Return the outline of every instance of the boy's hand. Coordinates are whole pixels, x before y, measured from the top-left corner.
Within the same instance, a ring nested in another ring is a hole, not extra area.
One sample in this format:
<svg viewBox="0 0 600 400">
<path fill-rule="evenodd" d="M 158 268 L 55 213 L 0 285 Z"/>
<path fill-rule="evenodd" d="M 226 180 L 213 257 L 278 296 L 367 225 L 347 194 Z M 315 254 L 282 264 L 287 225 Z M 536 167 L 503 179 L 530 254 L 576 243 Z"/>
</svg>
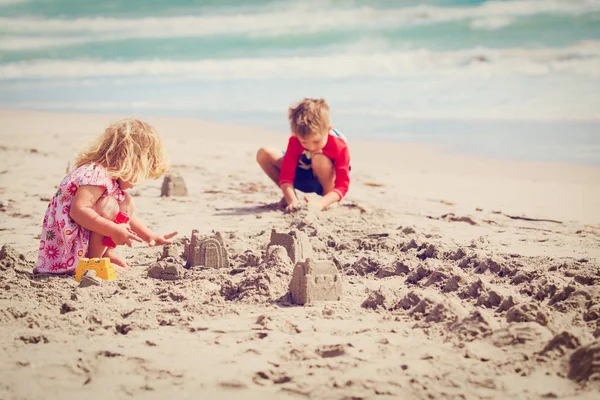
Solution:
<svg viewBox="0 0 600 400">
<path fill-rule="evenodd" d="M 313 212 L 319 212 L 323 210 L 324 209 L 321 203 L 321 201 L 308 201 L 308 209 Z"/>
<path fill-rule="evenodd" d="M 339 203 L 340 199 L 339 195 L 335 192 L 334 193 L 333 191 L 326 194 L 317 201 L 314 203 L 316 203 L 316 207 L 314 208 L 317 208 L 321 211 L 325 210 L 329 210 L 336 207 Z"/>
<path fill-rule="evenodd" d="M 153 247 L 151 246 L 160 245 L 169 245 L 173 243 L 174 242 L 170 239 L 178 234 L 178 232 L 171 232 L 171 233 L 164 235 L 152 234 L 148 240 L 148 246 Z"/>
<path fill-rule="evenodd" d="M 285 207 L 285 212 L 292 212 L 304 207 L 306 203 L 301 201 L 297 199 L 296 199 L 289 204 L 288 204 L 286 208 Z"/>
</svg>

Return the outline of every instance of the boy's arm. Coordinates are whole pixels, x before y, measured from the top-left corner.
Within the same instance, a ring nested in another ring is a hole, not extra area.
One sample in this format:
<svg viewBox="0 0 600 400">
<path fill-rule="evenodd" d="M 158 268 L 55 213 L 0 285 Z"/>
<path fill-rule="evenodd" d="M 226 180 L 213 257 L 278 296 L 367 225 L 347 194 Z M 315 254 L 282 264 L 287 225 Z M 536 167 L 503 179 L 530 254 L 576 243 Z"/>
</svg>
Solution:
<svg viewBox="0 0 600 400">
<path fill-rule="evenodd" d="M 297 201 L 297 197 L 296 197 L 294 189 L 292 185 L 288 183 L 284 183 L 280 188 L 281 188 L 282 192 L 287 204 L 289 205 Z"/>
<path fill-rule="evenodd" d="M 324 210 L 325 209 L 332 204 L 341 200 L 338 193 L 335 191 L 331 191 L 323 196 L 319 201 L 319 206 L 320 210 Z"/>
<path fill-rule="evenodd" d="M 290 137 L 286 151 L 284 155 L 280 171 L 279 180 L 279 185 L 282 191 L 284 197 L 288 205 L 290 205 L 298 200 L 297 199 L 293 188 L 293 184 L 295 177 L 296 166 L 302 153 L 303 149 L 298 139 L 292 136 Z"/>
</svg>

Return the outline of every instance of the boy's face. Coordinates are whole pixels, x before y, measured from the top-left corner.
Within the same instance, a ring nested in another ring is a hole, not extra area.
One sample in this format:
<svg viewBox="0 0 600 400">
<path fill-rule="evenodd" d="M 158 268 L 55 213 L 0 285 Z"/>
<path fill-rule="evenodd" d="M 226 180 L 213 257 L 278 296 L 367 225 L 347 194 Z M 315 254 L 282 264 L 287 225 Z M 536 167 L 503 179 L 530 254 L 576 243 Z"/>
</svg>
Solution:
<svg viewBox="0 0 600 400">
<path fill-rule="evenodd" d="M 327 143 L 329 131 L 329 127 L 328 129 L 320 133 L 313 133 L 305 137 L 301 137 L 297 136 L 301 144 L 304 148 L 312 153 L 316 153 L 321 151 Z"/>
</svg>

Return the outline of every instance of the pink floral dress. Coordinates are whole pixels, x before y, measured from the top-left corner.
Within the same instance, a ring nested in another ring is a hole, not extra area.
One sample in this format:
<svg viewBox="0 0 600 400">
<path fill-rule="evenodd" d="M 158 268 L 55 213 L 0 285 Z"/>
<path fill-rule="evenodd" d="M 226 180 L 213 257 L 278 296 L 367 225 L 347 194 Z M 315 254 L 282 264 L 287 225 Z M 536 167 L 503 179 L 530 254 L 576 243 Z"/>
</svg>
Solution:
<svg viewBox="0 0 600 400">
<path fill-rule="evenodd" d="M 116 180 L 110 178 L 103 167 L 93 164 L 86 164 L 72 171 L 62 180 L 46 211 L 44 219 L 37 262 L 33 273 L 53 273 L 58 274 L 74 272 L 79 259 L 87 256 L 90 235 L 90 231 L 77 224 L 69 215 L 72 202 L 77 191 L 80 186 L 102 186 L 105 190 L 103 196 L 113 196 L 120 204 L 124 199 L 124 193 L 120 188 Z"/>
</svg>

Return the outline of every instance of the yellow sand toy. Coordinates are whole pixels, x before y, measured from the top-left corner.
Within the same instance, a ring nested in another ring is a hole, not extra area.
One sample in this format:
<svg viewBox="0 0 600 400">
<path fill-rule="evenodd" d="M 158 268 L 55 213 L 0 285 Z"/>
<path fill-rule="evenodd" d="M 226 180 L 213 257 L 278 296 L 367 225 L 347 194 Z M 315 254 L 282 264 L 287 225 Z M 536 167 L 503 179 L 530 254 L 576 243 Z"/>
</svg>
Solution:
<svg viewBox="0 0 600 400">
<path fill-rule="evenodd" d="M 76 268 L 75 280 L 78 282 L 80 281 L 83 275 L 86 270 L 94 270 L 98 278 L 105 280 L 116 280 L 117 277 L 114 268 L 110 262 L 110 258 L 93 258 L 91 259 L 85 258 L 80 259 Z"/>
</svg>

